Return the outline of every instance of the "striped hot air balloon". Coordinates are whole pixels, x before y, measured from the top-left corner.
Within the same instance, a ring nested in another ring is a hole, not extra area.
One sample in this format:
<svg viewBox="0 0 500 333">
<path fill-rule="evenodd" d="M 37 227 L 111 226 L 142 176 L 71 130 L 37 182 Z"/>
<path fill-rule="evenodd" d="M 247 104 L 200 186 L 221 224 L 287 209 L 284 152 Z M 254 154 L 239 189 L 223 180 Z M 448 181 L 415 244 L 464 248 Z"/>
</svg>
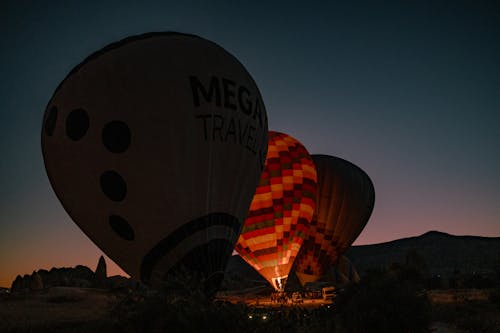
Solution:
<svg viewBox="0 0 500 333">
<path fill-rule="evenodd" d="M 374 206 L 375 194 L 373 185 L 367 174 L 357 166 L 341 158 L 324 155 L 312 155 L 318 175 L 318 192 L 314 217 L 308 230 L 308 234 L 296 262 L 295 272 L 302 285 L 319 280 L 350 246 L 359 235 L 368 221 Z"/>
<path fill-rule="evenodd" d="M 310 155 L 301 143 L 289 135 L 270 131 L 269 136 L 268 152 L 263 172 L 258 185 L 242 232 L 235 248 L 242 258 L 261 274 L 277 290 L 283 290 L 288 275 L 305 237 L 314 211 L 317 182 L 316 169 Z"/>
</svg>

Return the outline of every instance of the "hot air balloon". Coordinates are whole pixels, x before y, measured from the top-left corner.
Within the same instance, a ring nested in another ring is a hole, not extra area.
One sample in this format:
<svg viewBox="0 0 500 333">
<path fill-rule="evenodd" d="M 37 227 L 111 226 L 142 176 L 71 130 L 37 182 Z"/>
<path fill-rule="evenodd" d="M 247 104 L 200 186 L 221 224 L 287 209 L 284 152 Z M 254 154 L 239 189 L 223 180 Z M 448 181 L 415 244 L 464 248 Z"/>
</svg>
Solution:
<svg viewBox="0 0 500 333">
<path fill-rule="evenodd" d="M 350 260 L 345 256 L 341 255 L 333 268 L 333 281 L 335 285 L 341 285 L 349 283 L 359 283 L 360 279 L 359 275 L 356 269 Z"/>
<path fill-rule="evenodd" d="M 254 196 L 240 237 L 235 248 L 242 258 L 263 276 L 278 291 L 283 290 L 289 273 L 306 234 L 309 223 L 313 215 L 315 201 L 317 176 L 313 161 L 307 151 L 301 143 L 289 135 L 270 131 L 269 138 L 268 152 L 262 174 Z"/>
<path fill-rule="evenodd" d="M 324 155 L 312 155 L 318 175 L 318 191 L 314 216 L 308 230 L 308 235 L 296 260 L 295 272 L 302 285 L 319 280 L 350 246 L 359 235 L 366 224 L 373 210 L 375 196 L 373 184 L 367 174 L 357 166 L 341 158 Z"/>
<path fill-rule="evenodd" d="M 237 59 L 215 43 L 193 35 L 165 32 L 130 37 L 108 46 L 90 56 L 72 70 L 55 91 L 46 108 L 41 139 L 45 166 L 51 185 L 66 211 L 88 237 L 131 276 L 153 285 L 159 284 L 167 273 L 182 267 L 201 273 L 208 283 L 218 284 L 241 230 L 265 161 L 267 150 L 267 115 L 259 90 L 251 76 Z"/>
</svg>

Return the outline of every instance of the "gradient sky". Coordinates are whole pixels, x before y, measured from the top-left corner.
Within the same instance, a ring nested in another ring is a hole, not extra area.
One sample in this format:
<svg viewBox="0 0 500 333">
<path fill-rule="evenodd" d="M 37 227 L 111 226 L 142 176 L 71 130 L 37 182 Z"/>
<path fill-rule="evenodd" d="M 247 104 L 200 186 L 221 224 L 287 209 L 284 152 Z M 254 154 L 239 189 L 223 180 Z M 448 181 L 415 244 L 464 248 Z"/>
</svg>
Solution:
<svg viewBox="0 0 500 333">
<path fill-rule="evenodd" d="M 270 129 L 288 133 L 303 142 L 310 152 L 339 156 L 357 164 L 369 174 L 375 184 L 376 200 L 373 216 L 355 244 L 376 243 L 438 230 L 454 234 L 500 236 L 500 3 L 496 1 L 448 1 L 430 0 L 408 1 L 331 1 L 329 5 L 292 5 L 291 1 L 275 2 L 271 5 L 250 0 L 242 3 L 167 1 L 155 2 L 131 1 L 10 1 L 0 1 L 0 152 L 0 286 L 9 286 L 15 275 L 29 273 L 36 269 L 83 264 L 94 269 L 101 251 L 85 236 L 66 214 L 50 186 L 43 164 L 40 146 L 42 117 L 46 104 L 57 86 L 70 70 L 92 52 L 126 36 L 152 31 L 177 31 L 196 34 L 220 44 L 244 64 L 259 86 L 267 109 Z M 111 275 L 119 272 L 118 267 L 108 260 Z"/>
</svg>

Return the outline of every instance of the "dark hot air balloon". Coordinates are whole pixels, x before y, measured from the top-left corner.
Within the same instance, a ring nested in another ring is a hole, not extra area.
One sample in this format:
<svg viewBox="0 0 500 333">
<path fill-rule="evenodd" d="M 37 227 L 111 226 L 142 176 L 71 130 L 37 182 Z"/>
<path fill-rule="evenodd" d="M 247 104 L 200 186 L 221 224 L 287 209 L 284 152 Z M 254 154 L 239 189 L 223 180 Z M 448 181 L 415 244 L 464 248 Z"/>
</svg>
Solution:
<svg viewBox="0 0 500 333">
<path fill-rule="evenodd" d="M 350 283 L 359 283 L 360 279 L 359 275 L 356 269 L 350 260 L 346 257 L 343 254 L 337 261 L 333 269 L 333 281 L 335 285 L 340 285 Z"/>
<path fill-rule="evenodd" d="M 319 280 L 350 246 L 359 235 L 366 224 L 372 212 L 374 206 L 375 194 L 373 185 L 367 174 L 357 166 L 341 158 L 324 155 L 312 155 L 318 175 L 318 191 L 314 216 L 308 230 L 308 235 L 296 260 L 295 272 L 302 285 Z"/>
<path fill-rule="evenodd" d="M 316 171 L 312 159 L 302 144 L 290 136 L 282 133 L 274 132 L 269 132 L 269 145 L 265 166 L 258 185 L 241 235 L 235 248 L 242 258 L 261 274 L 277 290 L 283 290 L 287 278 L 307 231 L 308 225 L 312 217 L 314 208 L 316 191 Z"/>
<path fill-rule="evenodd" d="M 45 166 L 52 186 L 65 209 L 82 231 L 132 277 L 154 285 L 160 283 L 167 273 L 182 267 L 201 273 L 212 285 L 217 286 L 239 235 L 264 164 L 267 148 L 267 117 L 260 93 L 253 79 L 238 60 L 218 45 L 197 36 L 175 33 L 150 33 L 124 39 L 93 54 L 71 71 L 57 89 L 47 105 L 42 134 L 42 147 Z"/>
</svg>

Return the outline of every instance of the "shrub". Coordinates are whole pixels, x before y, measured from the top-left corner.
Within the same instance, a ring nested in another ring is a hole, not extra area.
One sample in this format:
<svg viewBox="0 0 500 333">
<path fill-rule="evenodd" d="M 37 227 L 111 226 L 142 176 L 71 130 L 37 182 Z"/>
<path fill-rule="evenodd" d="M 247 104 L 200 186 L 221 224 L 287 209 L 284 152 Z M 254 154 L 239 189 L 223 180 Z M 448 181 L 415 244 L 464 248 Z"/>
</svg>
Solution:
<svg viewBox="0 0 500 333">
<path fill-rule="evenodd" d="M 419 284 L 400 277 L 407 276 L 406 271 L 398 272 L 390 271 L 388 272 L 374 272 L 365 277 L 358 285 L 351 286 L 339 297 L 338 306 L 339 311 L 338 316 L 339 321 L 338 326 L 342 331 L 351 332 L 426 332 L 429 324 L 429 303 Z"/>
</svg>

